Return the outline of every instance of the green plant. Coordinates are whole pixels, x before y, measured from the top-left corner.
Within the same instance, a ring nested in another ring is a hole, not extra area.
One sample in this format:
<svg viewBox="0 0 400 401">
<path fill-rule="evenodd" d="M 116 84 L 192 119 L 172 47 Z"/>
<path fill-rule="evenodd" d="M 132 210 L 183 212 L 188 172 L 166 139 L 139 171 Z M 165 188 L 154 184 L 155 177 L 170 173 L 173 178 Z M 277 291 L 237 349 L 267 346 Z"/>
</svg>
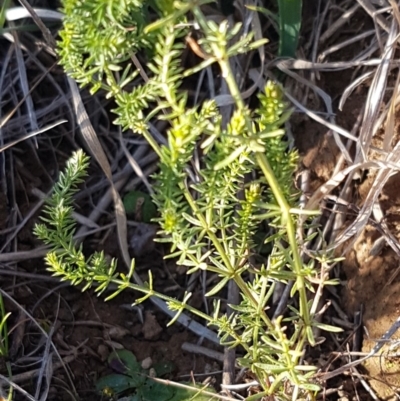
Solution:
<svg viewBox="0 0 400 401">
<path fill-rule="evenodd" d="M 108 363 L 115 373 L 110 374 L 99 379 L 96 384 L 97 390 L 104 395 L 120 397 L 123 394 L 128 394 L 122 399 L 133 401 L 151 401 L 155 400 L 160 401 L 211 401 L 213 390 L 202 386 L 194 387 L 190 382 L 185 386 L 177 387 L 160 382 L 155 378 L 159 378 L 166 374 L 171 372 L 172 366 L 168 362 L 160 363 L 149 369 L 143 369 L 132 353 L 126 350 L 121 350 L 111 353 L 108 359 Z M 207 391 L 207 395 L 203 394 Z"/>
<path fill-rule="evenodd" d="M 6 313 L 3 298 L 0 293 L 0 348 L 0 357 L 6 357 L 8 354 L 8 335 L 7 320 L 10 315 L 10 313 Z"/>
<path fill-rule="evenodd" d="M 150 195 L 139 191 L 131 191 L 125 195 L 123 201 L 123 202 L 127 216 L 132 216 L 136 221 L 140 221 L 146 223 L 151 223 L 152 219 L 156 217 L 157 211 L 155 206 Z"/>
<path fill-rule="evenodd" d="M 11 3 L 11 0 L 4 0 L 0 8 L 0 30 L 2 30 L 5 22 L 6 16 L 6 12 L 9 7 Z"/>
<path fill-rule="evenodd" d="M 279 12 L 279 28 L 280 34 L 279 51 L 279 55 L 285 57 L 290 57 L 295 58 L 300 32 L 302 17 L 302 0 L 278 0 Z"/>
<path fill-rule="evenodd" d="M 6 362 L 4 364 L 6 367 L 9 377 L 13 376 L 12 375 L 10 363 L 6 361 L 8 357 L 9 350 L 8 335 L 8 331 L 7 320 L 11 314 L 9 311 L 7 314 L 4 304 L 3 298 L 0 293 L 0 362 L 2 361 Z M 7 400 L 11 400 L 13 396 L 13 389 L 14 388 L 10 387 L 8 396 Z M 1 386 L 0 389 L 1 390 Z"/>
<path fill-rule="evenodd" d="M 171 243 L 171 257 L 175 257 L 180 265 L 187 266 L 189 274 L 202 270 L 216 275 L 219 281 L 208 291 L 207 296 L 216 296 L 232 279 L 239 288 L 242 297 L 240 305 L 232 305 L 234 314 L 223 313 L 219 302 L 215 301 L 212 317 L 188 305 L 189 293 L 180 302 L 153 290 L 151 273 L 147 285 L 142 287 L 131 282 L 134 264 L 127 275 L 116 272 L 116 261 L 107 264 L 101 252 L 85 258 L 80 247 L 76 247 L 73 240 L 75 226 L 72 217 L 72 196 L 86 171 L 88 160 L 81 152 L 76 152 L 58 182 L 45 210 L 44 224 L 36 225 L 35 234 L 53 248 L 45 259 L 52 273 L 76 284 L 84 283 L 84 290 L 95 284 L 101 293 L 112 281 L 119 289 L 107 299 L 127 288 L 135 289 L 145 294 L 138 302 L 155 295 L 167 301 L 170 308 L 180 314 L 185 308 L 219 329 L 222 345 L 244 349 L 244 356 L 238 361 L 256 374 L 263 389 L 256 397 L 273 394 L 285 399 L 294 399 L 301 394 L 312 396 L 319 388 L 311 379 L 316 368 L 302 364 L 305 345 L 314 344 L 313 329 L 337 330 L 314 319 L 316 312 L 308 295 L 314 291 L 314 283 L 317 276 L 321 286 L 331 284 L 325 275 L 320 275 L 314 258 L 304 264 L 299 251 L 309 238 L 300 238 L 296 217 L 303 212 L 297 208 L 298 195 L 292 183 L 298 157 L 295 151 L 288 151 L 282 128 L 290 113 L 279 85 L 269 81 L 260 96 L 257 110 L 250 110 L 243 100 L 230 65 L 230 59 L 258 47 L 263 41 L 253 42 L 251 34 L 241 35 L 241 24 L 230 26 L 226 21 L 218 25 L 204 15 L 201 6 L 209 0 L 143 2 L 138 0 L 126 0 L 117 2 L 64 0 L 66 17 L 60 43 L 61 61 L 67 72 L 83 85 L 89 85 L 93 93 L 102 87 L 116 102 L 117 124 L 144 136 L 160 158 L 159 171 L 154 177 L 156 184 L 154 197 L 160 216 L 156 219 L 161 228 L 159 241 Z M 217 65 L 233 99 L 234 112 L 226 125 L 215 101 L 207 100 L 200 105 L 189 106 L 187 91 L 182 89 L 182 82 L 212 64 Z M 289 307 L 289 313 L 273 321 L 266 312 L 275 287 L 279 283 L 294 282 L 290 296 L 295 300 Z M 190 33 L 189 14 L 199 27 L 198 44 L 205 60 L 185 70 L 180 62 L 185 48 L 183 38 Z M 272 228 L 268 240 L 272 250 L 264 264 L 254 264 L 252 260 L 255 250 L 254 235 L 264 221 Z M 151 135 L 147 124 L 155 118 L 168 121 L 167 137 L 169 146 L 160 146 Z M 140 82 L 137 71 L 131 73 L 129 59 L 139 51 L 151 56 L 146 69 L 148 80 Z M 203 156 L 197 166 L 191 163 L 197 151 Z M 105 40 L 108 46 L 101 50 Z"/>
</svg>

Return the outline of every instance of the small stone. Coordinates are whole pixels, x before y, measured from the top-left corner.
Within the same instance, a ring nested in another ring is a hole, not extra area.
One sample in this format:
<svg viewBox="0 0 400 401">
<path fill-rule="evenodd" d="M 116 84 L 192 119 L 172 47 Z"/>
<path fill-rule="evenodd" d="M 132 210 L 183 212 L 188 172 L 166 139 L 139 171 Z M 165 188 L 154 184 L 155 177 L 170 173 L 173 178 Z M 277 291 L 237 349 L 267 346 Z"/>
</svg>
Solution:
<svg viewBox="0 0 400 401">
<path fill-rule="evenodd" d="M 100 344 L 97 349 L 97 353 L 102 361 L 106 361 L 109 355 L 109 351 L 108 347 L 103 344 Z"/>
<path fill-rule="evenodd" d="M 161 326 L 158 323 L 155 316 L 154 316 L 152 312 L 146 310 L 145 315 L 144 323 L 142 328 L 142 332 L 146 340 L 156 340 L 162 332 L 163 330 Z"/>
<path fill-rule="evenodd" d="M 118 341 L 122 339 L 126 336 L 130 334 L 130 331 L 127 329 L 120 326 L 114 326 L 110 328 L 107 331 L 108 336 L 113 340 L 117 340 Z"/>
<path fill-rule="evenodd" d="M 152 363 L 152 358 L 150 357 L 145 358 L 141 363 L 141 366 L 142 368 L 147 370 L 148 369 L 151 367 L 153 362 Z"/>
<path fill-rule="evenodd" d="M 120 350 L 125 349 L 123 345 L 115 341 L 110 341 L 107 340 L 104 342 L 110 346 L 110 348 L 117 350 Z"/>
</svg>

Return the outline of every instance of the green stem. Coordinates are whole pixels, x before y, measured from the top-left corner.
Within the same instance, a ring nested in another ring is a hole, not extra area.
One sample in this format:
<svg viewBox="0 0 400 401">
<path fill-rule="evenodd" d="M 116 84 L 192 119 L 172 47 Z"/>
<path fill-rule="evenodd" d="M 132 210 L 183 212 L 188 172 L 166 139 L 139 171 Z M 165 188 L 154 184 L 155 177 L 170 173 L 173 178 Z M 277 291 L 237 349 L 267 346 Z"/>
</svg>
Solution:
<svg viewBox="0 0 400 401">
<path fill-rule="evenodd" d="M 104 70 L 106 71 L 108 80 L 111 85 L 110 88 L 110 92 L 114 93 L 114 98 L 118 98 L 118 94 L 122 94 L 122 90 L 120 86 L 115 79 L 114 75 L 113 75 L 112 71 L 107 68 L 107 69 Z M 154 151 L 158 156 L 160 159 L 162 154 L 161 149 L 159 145 L 153 137 L 147 128 L 144 129 L 143 128 L 142 134 L 145 138 Z"/>
<path fill-rule="evenodd" d="M 3 298 L 0 293 L 0 321 L 1 325 L 0 338 L 0 355 L 7 356 L 8 350 L 9 348 L 8 339 L 7 318 L 3 300 Z"/>
<path fill-rule="evenodd" d="M 210 323 L 213 323 L 214 319 L 206 314 L 186 303 L 183 304 L 178 300 L 153 290 L 152 288 L 148 288 L 137 285 L 118 278 L 113 278 L 110 282 L 119 287 L 117 293 L 121 292 L 121 288 L 125 289 L 128 288 L 145 294 L 149 296 L 154 296 L 167 302 L 176 304 L 180 304 L 184 309 L 193 314 L 201 318 Z M 250 352 L 248 345 L 242 341 L 241 337 L 236 332 L 232 331 L 229 334 L 245 348 L 247 352 Z M 109 298 L 113 297 L 112 294 Z"/>
<path fill-rule="evenodd" d="M 128 283 L 121 279 L 115 278 L 110 281 L 119 287 L 129 288 L 136 291 L 143 293 L 147 295 L 154 296 L 168 302 L 175 303 L 179 303 L 178 300 L 153 290 L 154 289 L 144 287 L 134 284 L 130 282 Z M 190 312 L 211 323 L 213 319 L 205 313 L 204 313 L 188 304 L 184 304 L 184 308 Z"/>
<path fill-rule="evenodd" d="M 234 267 L 231 263 L 228 256 L 225 251 L 219 239 L 208 225 L 207 222 L 190 193 L 184 185 L 180 188 L 182 189 L 187 200 L 196 217 L 198 218 L 217 251 L 217 252 L 221 257 L 225 265 L 229 272 L 220 272 L 226 276 L 228 273 L 229 277 L 234 280 L 237 285 L 244 296 L 251 301 L 255 308 L 257 308 L 259 304 L 258 300 L 256 300 L 243 279 L 240 274 L 238 274 Z M 268 328 L 272 330 L 274 328 L 272 323 L 267 315 L 263 309 L 261 312 L 261 316 Z"/>
<path fill-rule="evenodd" d="M 7 361 L 8 357 L 9 347 L 8 336 L 8 332 L 7 319 L 10 313 L 6 314 L 6 312 L 2 295 L 0 293 L 0 321 L 1 325 L 0 334 L 0 355 L 6 359 L 6 367 L 9 377 L 12 377 L 12 372 L 11 365 L 10 361 Z M 9 386 L 8 400 L 13 400 L 13 386 Z"/>
<path fill-rule="evenodd" d="M 162 154 L 160 146 L 148 130 L 147 128 L 146 130 L 144 130 L 142 134 L 150 145 L 159 158 L 161 158 Z"/>
<path fill-rule="evenodd" d="M 306 326 L 309 326 L 311 323 L 304 280 L 302 273 L 302 263 L 297 242 L 295 225 L 290 210 L 290 206 L 283 195 L 278 182 L 268 161 L 265 155 L 260 152 L 256 152 L 256 159 L 263 172 L 278 203 L 281 208 L 283 222 L 286 224 L 286 228 L 289 244 L 291 248 L 293 257 L 293 266 L 297 277 L 296 280 L 297 289 L 299 293 L 300 303 L 300 313 Z"/>
<path fill-rule="evenodd" d="M 284 57 L 289 57 L 294 58 L 296 53 L 300 32 L 302 16 L 302 0 L 278 0 L 279 12 L 279 27 L 280 31 L 279 52 L 279 56 Z"/>
<path fill-rule="evenodd" d="M 304 280 L 302 274 L 302 263 L 298 247 L 294 222 L 290 212 L 290 206 L 283 194 L 278 181 L 270 165 L 266 156 L 261 152 L 255 152 L 257 162 L 262 170 L 273 193 L 281 209 L 282 219 L 286 227 L 289 244 L 293 254 L 293 267 L 297 277 L 296 281 L 297 289 L 299 293 L 300 303 L 300 314 L 306 326 L 310 326 L 311 322 L 308 307 L 306 290 Z M 229 58 L 224 50 L 217 42 L 213 46 L 213 53 L 220 56 L 216 57 L 221 69 L 222 75 L 225 79 L 231 94 L 238 109 L 245 116 L 246 126 L 249 133 L 253 132 L 252 122 L 245 110 L 246 107 L 230 66 Z M 196 14 L 199 19 L 199 23 L 203 19 L 202 25 L 206 25 L 204 16 L 199 9 Z"/>
</svg>

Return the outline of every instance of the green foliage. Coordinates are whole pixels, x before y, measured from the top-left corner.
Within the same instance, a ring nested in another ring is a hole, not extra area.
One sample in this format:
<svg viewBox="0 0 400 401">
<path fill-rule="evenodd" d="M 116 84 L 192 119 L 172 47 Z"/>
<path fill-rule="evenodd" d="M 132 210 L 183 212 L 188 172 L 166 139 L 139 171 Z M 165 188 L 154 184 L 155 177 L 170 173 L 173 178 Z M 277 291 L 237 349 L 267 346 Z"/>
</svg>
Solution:
<svg viewBox="0 0 400 401">
<path fill-rule="evenodd" d="M 133 217 L 135 221 L 149 223 L 155 218 L 157 214 L 157 210 L 154 204 L 150 195 L 139 191 L 131 191 L 125 195 L 123 199 L 123 202 L 127 215 Z"/>
<path fill-rule="evenodd" d="M 96 252 L 87 258 L 84 254 L 81 246 L 77 246 L 73 238 L 75 232 L 76 224 L 72 216 L 73 206 L 73 196 L 78 189 L 78 184 L 82 182 L 86 175 L 89 162 L 89 158 L 82 151 L 78 151 L 68 160 L 65 171 L 61 173 L 58 181 L 54 188 L 53 193 L 43 211 L 44 215 L 41 219 L 44 223 L 35 225 L 34 234 L 46 244 L 51 246 L 52 250 L 48 252 L 45 259 L 54 275 L 59 277 L 63 280 L 70 280 L 75 286 L 85 282 L 84 290 L 91 287 L 93 283 L 100 284 L 96 290 L 101 293 L 107 286 L 111 278 L 117 278 L 116 267 L 116 260 L 109 262 L 105 259 L 103 252 Z"/>
<path fill-rule="evenodd" d="M 9 356 L 9 342 L 8 333 L 9 335 L 7 321 L 11 314 L 9 311 L 7 314 L 4 302 L 3 297 L 0 293 L 0 365 L 5 365 L 7 372 L 10 378 L 12 375 L 12 371 L 10 361 L 8 360 Z M 13 400 L 13 387 L 10 386 L 8 394 L 7 400 Z M 6 398 L 2 396 L 2 389 L 0 385 L 0 399 L 5 401 Z"/>
<path fill-rule="evenodd" d="M 63 29 L 60 33 L 60 60 L 69 74 L 82 84 L 94 84 L 96 90 L 105 73 L 114 70 L 119 70 L 121 63 L 125 62 L 130 53 L 139 48 L 148 46 L 148 41 L 143 34 L 143 30 L 147 16 L 147 7 L 139 0 L 110 1 L 106 0 L 90 1 L 66 0 L 63 4 L 62 12 L 66 15 L 63 24 Z"/>
<path fill-rule="evenodd" d="M 6 311 L 4 305 L 3 298 L 0 293 L 0 357 L 2 357 L 6 358 L 8 355 L 9 344 L 8 343 L 8 335 L 7 320 L 10 315 L 10 313 L 6 313 Z"/>
<path fill-rule="evenodd" d="M 81 248 L 77 249 L 73 241 L 73 236 L 75 232 L 75 225 L 72 216 L 72 198 L 77 189 L 78 184 L 82 182 L 87 170 L 89 158 L 80 151 L 74 154 L 72 158 L 68 160 L 65 173 L 61 173 L 57 185 L 54 187 L 53 194 L 44 210 L 44 214 L 48 216 L 40 218 L 45 224 L 37 224 L 33 232 L 46 243 L 53 246 L 54 252 L 49 253 L 46 257 L 52 260 L 57 260 L 57 257 L 54 255 L 55 251 L 59 251 L 59 244 L 63 245 L 64 250 L 63 254 L 59 252 L 62 258 L 59 263 L 60 275 L 64 274 L 63 268 L 67 265 L 71 272 L 75 267 L 79 268 L 82 264 L 86 264 L 86 260 Z M 78 277 L 73 283 L 79 284 L 83 279 Z M 66 263 L 64 262 L 63 258 L 67 258 Z"/>
<path fill-rule="evenodd" d="M 299 39 L 302 17 L 302 0 L 278 0 L 279 12 L 279 29 L 280 33 L 279 52 L 279 56 L 295 58 Z"/>
<path fill-rule="evenodd" d="M 6 18 L 6 12 L 9 7 L 11 3 L 11 0 L 3 0 L 0 9 L 0 31 L 4 30 L 3 29 Z"/>
<path fill-rule="evenodd" d="M 123 393 L 127 394 L 130 401 L 191 401 L 209 401 L 213 398 L 208 395 L 204 395 L 201 387 L 195 387 L 190 383 L 184 387 L 177 387 L 161 382 L 155 381 L 154 376 L 150 376 L 150 371 L 147 369 L 143 369 L 131 352 L 126 350 L 118 350 L 109 355 L 108 361 L 109 365 L 116 373 L 105 376 L 99 379 L 96 384 L 97 390 L 104 395 L 111 396 L 119 396 Z M 157 378 L 161 377 L 165 370 L 165 366 L 170 364 L 162 363 L 152 369 Z M 207 388 L 208 394 L 214 390 Z"/>
<path fill-rule="evenodd" d="M 318 388 L 311 379 L 315 368 L 301 364 L 305 345 L 314 344 L 313 327 L 335 330 L 315 321 L 307 291 L 314 291 L 313 283 L 319 275 L 314 259 L 304 264 L 299 253 L 305 239 L 298 237 L 296 208 L 298 195 L 292 183 L 298 159 L 297 152 L 288 148 L 282 127 L 290 114 L 279 83 L 268 82 L 263 93 L 259 93 L 259 106 L 253 111 L 244 103 L 230 66 L 230 58 L 257 48 L 263 41 L 253 42 L 251 34 L 241 34 L 241 25 L 224 22 L 219 25 L 204 15 L 201 6 L 209 0 L 163 2 L 115 1 L 106 6 L 102 0 L 82 1 L 64 0 L 64 10 L 67 14 L 60 44 L 61 62 L 71 75 L 94 91 L 101 87 L 116 101 L 116 123 L 145 137 L 160 159 L 158 174 L 154 175 L 154 200 L 159 213 L 160 241 L 171 243 L 171 257 L 176 257 L 178 264 L 186 266 L 189 274 L 202 270 L 216 275 L 216 279 L 206 295 L 217 296 L 232 279 L 241 291 L 241 304 L 231 306 L 234 311 L 230 316 L 222 312 L 218 301 L 214 301 L 214 310 L 211 317 L 187 304 L 191 294 L 185 294 L 182 302 L 153 291 L 151 275 L 147 286 L 141 287 L 130 282 L 134 265 L 127 276 L 116 273 L 116 262 L 107 263 L 102 252 L 86 257 L 73 240 L 75 225 L 72 219 L 72 197 L 87 168 L 87 158 L 79 151 L 68 163 L 45 210 L 44 224 L 38 225 L 34 232 L 53 248 L 46 258 L 49 269 L 56 275 L 75 284 L 84 283 L 84 289 L 96 284 L 100 293 L 112 282 L 119 287 L 112 297 L 127 287 L 146 294 L 139 302 L 152 295 L 161 296 L 178 315 L 185 309 L 196 314 L 218 329 L 222 343 L 230 347 L 240 346 L 244 353 L 240 363 L 254 372 L 263 388 L 263 395 L 278 395 L 286 400 L 293 394 L 312 395 Z M 217 65 L 233 99 L 235 109 L 226 124 L 215 101 L 207 99 L 200 104 L 191 104 L 182 84 L 192 75 L 213 64 Z M 291 295 L 295 300 L 286 315 L 272 321 L 266 312 L 277 284 L 293 282 Z M 189 32 L 188 15 L 198 28 L 199 44 L 206 57 L 203 61 L 188 70 L 181 63 L 185 47 L 183 38 Z M 272 227 L 268 237 L 271 252 L 263 263 L 255 264 L 256 241 L 261 223 Z M 151 54 L 145 68 L 148 78 L 141 82 L 136 71 L 131 75 L 129 57 L 141 50 L 141 57 Z M 149 122 L 155 119 L 166 120 L 167 146 L 160 146 L 149 132 Z M 106 46 L 102 56 L 101 45 L 108 35 L 114 35 L 108 29 L 111 24 L 115 29 L 112 48 Z M 120 386 L 137 387 L 139 378 L 118 378 Z M 89 9 L 98 17 L 89 19 Z M 125 9 L 119 18 L 118 7 Z M 133 203 L 137 211 L 137 198 Z"/>
<path fill-rule="evenodd" d="M 257 11 L 267 16 L 278 33 L 279 35 L 279 45 L 278 56 L 285 57 L 295 58 L 299 40 L 302 20 L 302 14 L 303 0 L 277 0 L 278 8 L 278 13 L 276 14 L 263 7 L 248 5 L 247 7 L 252 10 Z"/>
</svg>

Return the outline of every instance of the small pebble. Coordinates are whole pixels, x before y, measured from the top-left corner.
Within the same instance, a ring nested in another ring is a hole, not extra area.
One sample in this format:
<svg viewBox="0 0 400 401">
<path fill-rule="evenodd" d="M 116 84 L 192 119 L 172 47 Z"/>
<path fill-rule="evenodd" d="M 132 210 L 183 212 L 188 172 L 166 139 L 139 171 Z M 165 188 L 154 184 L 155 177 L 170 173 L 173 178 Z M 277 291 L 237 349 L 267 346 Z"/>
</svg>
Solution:
<svg viewBox="0 0 400 401">
<path fill-rule="evenodd" d="M 107 333 L 112 340 L 114 340 L 118 341 L 122 339 L 126 336 L 130 334 L 130 332 L 128 329 L 118 326 L 113 326 L 107 330 Z"/>
<path fill-rule="evenodd" d="M 97 349 L 97 353 L 100 357 L 101 361 L 106 361 L 109 355 L 109 352 L 108 347 L 103 344 L 100 344 Z"/>
<path fill-rule="evenodd" d="M 144 369 L 149 369 L 152 365 L 152 358 L 150 357 L 148 357 L 144 359 L 141 363 L 141 367 Z"/>
<path fill-rule="evenodd" d="M 146 310 L 144 322 L 142 329 L 142 332 L 146 340 L 157 340 L 163 331 L 162 327 L 158 324 L 156 317 L 154 316 L 152 312 Z"/>
</svg>

